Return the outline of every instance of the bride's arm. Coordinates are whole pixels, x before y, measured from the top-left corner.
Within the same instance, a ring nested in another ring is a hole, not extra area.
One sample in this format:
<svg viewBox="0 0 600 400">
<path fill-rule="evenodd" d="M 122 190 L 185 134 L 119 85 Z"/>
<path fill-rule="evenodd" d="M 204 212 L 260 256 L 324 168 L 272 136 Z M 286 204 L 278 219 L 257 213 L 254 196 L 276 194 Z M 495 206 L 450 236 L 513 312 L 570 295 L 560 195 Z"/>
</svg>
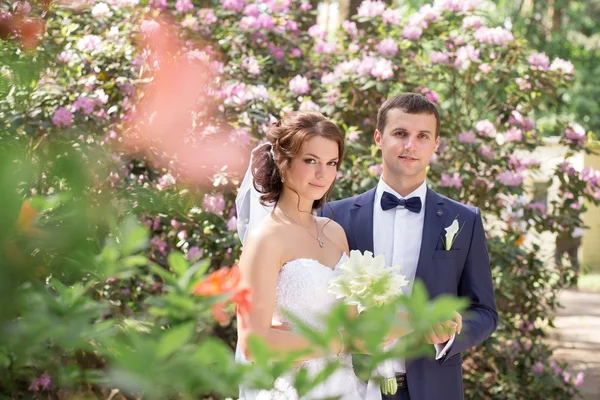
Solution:
<svg viewBox="0 0 600 400">
<path fill-rule="evenodd" d="M 242 320 L 238 316 L 238 338 L 242 352 L 247 360 L 252 360 L 253 356 L 248 349 L 247 343 L 249 336 L 257 336 L 267 343 L 271 349 L 289 351 L 308 349 L 312 343 L 298 334 L 273 327 L 271 325 L 276 303 L 276 291 L 278 275 L 282 264 L 281 242 L 276 233 L 261 229 L 257 229 L 249 234 L 246 240 L 239 264 L 241 275 L 241 284 L 250 290 L 251 312 Z M 331 354 L 335 354 L 341 351 L 341 343 L 337 340 L 330 345 Z M 305 359 L 323 357 L 326 352 L 314 352 Z"/>
</svg>

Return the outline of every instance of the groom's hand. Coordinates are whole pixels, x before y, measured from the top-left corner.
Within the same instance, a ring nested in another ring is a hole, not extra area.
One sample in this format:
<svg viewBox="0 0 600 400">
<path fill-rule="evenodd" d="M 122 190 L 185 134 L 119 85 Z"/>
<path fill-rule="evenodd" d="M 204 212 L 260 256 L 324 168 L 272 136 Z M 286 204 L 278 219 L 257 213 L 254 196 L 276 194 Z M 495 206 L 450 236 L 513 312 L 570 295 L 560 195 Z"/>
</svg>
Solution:
<svg viewBox="0 0 600 400">
<path fill-rule="evenodd" d="M 430 344 L 443 344 L 449 341 L 453 335 L 461 332 L 462 328 L 462 317 L 459 313 L 455 312 L 452 320 L 443 322 L 434 326 L 429 334 L 425 336 L 425 341 Z"/>
</svg>

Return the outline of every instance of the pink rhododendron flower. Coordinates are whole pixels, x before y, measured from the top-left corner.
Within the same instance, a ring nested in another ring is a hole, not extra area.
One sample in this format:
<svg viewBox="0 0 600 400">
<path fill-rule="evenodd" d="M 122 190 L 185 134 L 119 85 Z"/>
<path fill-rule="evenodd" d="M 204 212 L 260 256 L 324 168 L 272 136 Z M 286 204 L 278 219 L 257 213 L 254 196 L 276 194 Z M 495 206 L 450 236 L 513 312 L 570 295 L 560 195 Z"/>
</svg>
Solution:
<svg viewBox="0 0 600 400">
<path fill-rule="evenodd" d="M 60 63 L 66 64 L 70 62 L 71 61 L 73 57 L 71 52 L 69 51 L 62 51 L 57 57 L 57 61 Z"/>
<path fill-rule="evenodd" d="M 398 52 L 398 46 L 397 41 L 391 38 L 384 38 L 375 48 L 375 50 L 379 52 L 380 54 L 384 56 L 389 55 L 393 56 L 397 54 Z"/>
<path fill-rule="evenodd" d="M 358 133 L 359 132 L 352 132 L 347 135 L 347 140 L 351 141 L 355 141 L 359 140 L 360 136 Z"/>
<path fill-rule="evenodd" d="M 382 172 L 382 168 L 381 165 L 377 164 L 375 164 L 370 166 L 369 166 L 367 170 L 368 170 L 368 173 L 373 176 L 380 176 Z"/>
<path fill-rule="evenodd" d="M 528 205 L 528 208 L 532 210 L 537 210 L 542 214 L 546 214 L 547 208 L 545 203 L 541 202 L 535 202 Z M 530 326 L 527 326 L 528 329 L 526 330 L 532 330 L 533 328 L 533 326 L 530 322 Z"/>
<path fill-rule="evenodd" d="M 76 111 L 81 110 L 83 114 L 88 115 L 92 113 L 94 109 L 94 101 L 88 97 L 80 96 L 72 105 L 74 110 Z"/>
<path fill-rule="evenodd" d="M 451 175 L 444 173 L 442 173 L 440 182 L 440 186 L 445 187 L 454 187 L 459 190 L 462 186 L 462 179 L 459 173 L 455 171 L 455 173 Z"/>
<path fill-rule="evenodd" d="M 435 0 L 433 6 L 438 9 L 446 11 L 455 12 L 470 11 L 474 10 L 481 4 L 481 0 Z"/>
<path fill-rule="evenodd" d="M 584 372 L 579 372 L 576 376 L 573 382 L 573 385 L 576 387 L 581 387 L 584 381 L 584 376 L 585 376 Z"/>
<path fill-rule="evenodd" d="M 94 35 L 85 35 L 78 41 L 76 46 L 80 51 L 87 52 L 92 52 L 96 50 L 102 50 L 103 44 L 101 37 Z"/>
<path fill-rule="evenodd" d="M 337 44 L 336 42 L 326 41 L 319 41 L 315 43 L 314 50 L 317 54 L 332 54 L 336 52 Z"/>
<path fill-rule="evenodd" d="M 515 127 L 511 128 L 505 132 L 504 137 L 505 141 L 510 142 L 518 142 L 522 141 L 523 137 L 523 134 L 521 130 Z"/>
<path fill-rule="evenodd" d="M 150 0 L 150 2 L 149 3 L 152 8 L 155 8 L 162 11 L 166 10 L 168 7 L 168 5 L 167 0 Z"/>
<path fill-rule="evenodd" d="M 228 231 L 232 232 L 237 231 L 237 219 L 234 215 L 233 217 L 229 218 L 227 222 L 227 227 Z"/>
<path fill-rule="evenodd" d="M 41 390 L 49 390 L 51 386 L 51 380 L 50 376 L 46 373 L 44 373 L 44 374 L 37 378 L 33 380 L 29 387 L 28 386 L 28 390 L 33 392 L 37 392 Z"/>
<path fill-rule="evenodd" d="M 479 149 L 479 153 L 483 156 L 487 158 L 493 159 L 494 155 L 493 149 L 490 146 L 486 145 L 481 145 Z"/>
<path fill-rule="evenodd" d="M 154 236 L 150 242 L 153 248 L 160 252 L 162 254 L 166 254 L 167 245 L 166 241 L 165 241 L 158 236 Z"/>
<path fill-rule="evenodd" d="M 487 120 L 480 120 L 475 124 L 475 128 L 480 135 L 490 137 L 495 137 L 496 129 L 494 125 L 491 121 Z"/>
<path fill-rule="evenodd" d="M 231 132 L 230 137 L 230 142 L 238 145 L 243 147 L 248 146 L 251 142 L 252 138 L 250 133 L 244 129 L 236 129 Z"/>
<path fill-rule="evenodd" d="M 245 6 L 243 13 L 244 14 L 248 16 L 256 17 L 260 14 L 260 10 L 257 4 L 253 3 L 252 3 Z"/>
<path fill-rule="evenodd" d="M 528 57 L 528 61 L 531 68 L 531 69 L 536 70 L 545 71 L 548 69 L 550 62 L 548 57 L 545 53 L 541 52 L 539 53 L 535 53 Z"/>
<path fill-rule="evenodd" d="M 25 1 L 18 1 L 12 4 L 13 13 L 17 14 L 26 14 L 30 12 L 31 12 L 31 6 L 29 2 Z"/>
<path fill-rule="evenodd" d="M 308 29 L 308 34 L 313 38 L 325 39 L 327 35 L 327 31 L 326 31 L 325 27 L 322 26 L 318 24 L 315 24 Z"/>
<path fill-rule="evenodd" d="M 489 64 L 485 63 L 481 64 L 480 64 L 478 68 L 480 71 L 486 74 L 490 72 L 492 69 L 492 68 Z"/>
<path fill-rule="evenodd" d="M 181 25 L 182 27 L 190 30 L 196 32 L 200 30 L 200 25 L 196 17 L 195 17 L 190 14 L 189 14 L 185 16 L 186 17 L 182 20 Z"/>
<path fill-rule="evenodd" d="M 310 86 L 307 78 L 300 75 L 297 75 L 289 81 L 289 89 L 294 92 L 298 94 L 306 94 L 310 92 Z"/>
<path fill-rule="evenodd" d="M 192 246 L 194 247 L 189 248 L 188 253 L 187 251 L 186 257 L 189 261 L 194 262 L 195 262 L 202 258 L 203 254 L 203 249 L 200 248 L 196 246 Z"/>
<path fill-rule="evenodd" d="M 401 16 L 399 10 L 387 8 L 383 13 L 382 16 L 382 21 L 387 24 L 394 25 L 400 25 L 401 21 Z"/>
<path fill-rule="evenodd" d="M 198 11 L 196 15 L 199 19 L 200 24 L 205 25 L 210 25 L 214 24 L 218 20 L 213 10 L 209 8 L 203 8 Z"/>
<path fill-rule="evenodd" d="M 461 143 L 475 143 L 476 141 L 476 136 L 474 132 L 472 131 L 464 131 L 466 132 L 461 132 L 458 137 L 458 141 Z"/>
<path fill-rule="evenodd" d="M 371 75 L 376 78 L 381 78 L 379 79 L 385 80 L 393 77 L 393 64 L 390 60 L 384 59 L 377 59 L 376 63 L 371 70 Z"/>
<path fill-rule="evenodd" d="M 173 176 L 172 174 L 168 173 L 163 175 L 158 179 L 157 186 L 156 186 L 158 190 L 163 190 L 167 188 L 176 184 L 176 180 Z"/>
<path fill-rule="evenodd" d="M 405 38 L 409 40 L 417 40 L 421 37 L 423 32 L 422 28 L 415 26 L 410 26 L 410 25 L 405 27 L 402 31 L 401 35 Z"/>
<path fill-rule="evenodd" d="M 244 55 L 242 61 L 242 68 L 252 75 L 260 75 L 261 71 L 260 66 L 257 60 L 252 56 L 248 56 Z"/>
<path fill-rule="evenodd" d="M 280 46 L 277 46 L 272 43 L 268 43 L 268 47 L 270 55 L 274 57 L 276 60 L 280 60 L 284 58 L 285 54 L 283 50 Z"/>
<path fill-rule="evenodd" d="M 566 138 L 579 146 L 583 146 L 585 142 L 586 137 L 586 133 L 584 128 L 580 125 L 576 123 L 569 123 L 564 133 Z"/>
<path fill-rule="evenodd" d="M 464 18 L 463 21 L 462 27 L 465 29 L 472 29 L 476 30 L 480 28 L 484 25 L 482 19 L 478 16 L 472 15 Z"/>
<path fill-rule="evenodd" d="M 143 33 L 147 35 L 151 35 L 158 31 L 160 27 L 160 26 L 157 21 L 151 20 L 143 20 L 140 26 L 140 29 Z"/>
<path fill-rule="evenodd" d="M 439 97 L 438 93 L 433 90 L 430 89 L 425 87 L 415 88 L 415 92 L 423 94 L 427 99 L 434 103 L 439 103 Z"/>
<path fill-rule="evenodd" d="M 504 171 L 500 173 L 495 177 L 501 182 L 501 183 L 507 186 L 511 186 L 514 187 L 522 185 L 523 181 L 523 176 L 518 173 L 517 173 L 510 171 Z"/>
<path fill-rule="evenodd" d="M 52 120 L 53 124 L 58 127 L 67 127 L 71 125 L 73 121 L 73 115 L 68 109 L 64 107 L 59 107 L 53 115 Z"/>
<path fill-rule="evenodd" d="M 455 66 L 459 68 L 464 68 L 468 67 L 471 61 L 479 61 L 480 51 L 471 44 L 466 44 L 468 45 L 462 46 L 458 49 L 456 53 Z"/>
<path fill-rule="evenodd" d="M 352 21 L 347 20 L 342 23 L 342 27 L 350 36 L 355 37 L 356 37 L 358 33 L 358 29 L 356 23 Z"/>
<path fill-rule="evenodd" d="M 600 182 L 600 171 L 596 170 L 591 167 L 585 167 L 581 172 L 581 178 L 583 181 L 588 183 L 593 186 L 599 186 Z"/>
<path fill-rule="evenodd" d="M 301 11 L 308 11 L 312 9 L 312 5 L 308 2 L 302 2 L 300 7 Z"/>
<path fill-rule="evenodd" d="M 225 9 L 234 11 L 239 12 L 243 10 L 246 5 L 246 1 L 242 0 L 221 0 L 221 6 Z"/>
<path fill-rule="evenodd" d="M 509 124 L 514 125 L 520 127 L 525 131 L 530 131 L 534 129 L 535 125 L 534 121 L 530 118 L 526 118 L 517 110 L 512 111 L 508 121 Z"/>
<path fill-rule="evenodd" d="M 419 9 L 418 13 L 421 17 L 422 20 L 428 22 L 435 22 L 441 20 L 441 13 L 440 9 L 433 6 L 429 4 L 425 4 Z"/>
<path fill-rule="evenodd" d="M 503 47 L 507 47 L 508 43 L 512 42 L 514 38 L 513 34 L 509 31 L 505 29 L 500 27 L 492 28 L 485 27 L 481 27 L 475 32 L 474 36 L 475 40 L 481 43 L 491 44 L 498 45 Z"/>
<path fill-rule="evenodd" d="M 574 68 L 573 64 L 569 61 L 564 60 L 560 58 L 555 58 L 549 68 L 550 71 L 559 71 L 563 74 L 572 75 L 574 72 Z"/>
<path fill-rule="evenodd" d="M 205 194 L 203 201 L 203 211 L 210 213 L 219 214 L 219 215 L 223 213 L 225 206 L 224 196 L 220 193 L 215 194 Z"/>
<path fill-rule="evenodd" d="M 449 62 L 449 56 L 447 53 L 443 52 L 436 51 L 432 51 L 431 53 L 430 51 L 430 59 L 433 64 L 443 63 L 445 64 Z"/>
<path fill-rule="evenodd" d="M 109 7 L 106 3 L 102 2 L 98 3 L 92 8 L 91 13 L 93 17 L 98 18 L 110 18 L 113 14 Z"/>
<path fill-rule="evenodd" d="M 385 2 L 380 1 L 364 0 L 360 5 L 357 11 L 358 16 L 360 17 L 373 18 L 379 16 L 383 14 L 386 8 Z"/>
</svg>

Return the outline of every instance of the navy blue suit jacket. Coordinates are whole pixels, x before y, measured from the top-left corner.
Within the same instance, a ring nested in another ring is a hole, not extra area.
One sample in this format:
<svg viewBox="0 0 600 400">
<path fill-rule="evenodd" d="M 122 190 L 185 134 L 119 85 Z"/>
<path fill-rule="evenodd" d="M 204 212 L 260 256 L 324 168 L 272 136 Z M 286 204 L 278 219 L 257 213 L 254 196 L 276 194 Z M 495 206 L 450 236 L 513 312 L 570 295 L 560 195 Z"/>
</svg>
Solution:
<svg viewBox="0 0 600 400">
<path fill-rule="evenodd" d="M 422 242 L 416 272 L 416 279 L 420 279 L 425 285 L 431 299 L 443 293 L 470 299 L 470 304 L 464 318 L 462 333 L 456 336 L 455 341 L 445 356 L 440 360 L 421 358 L 407 361 L 407 379 L 411 399 L 420 400 L 456 400 L 465 398 L 462 383 L 462 361 L 461 352 L 480 343 L 489 337 L 496 330 L 498 315 L 496 309 L 488 253 L 483 225 L 479 209 L 459 203 L 441 195 L 428 188 L 427 191 Z M 373 251 L 373 215 L 375 187 L 364 194 L 330 203 L 331 208 L 326 205 L 320 210 L 320 215 L 334 219 L 344 228 L 349 244 L 350 250 Z M 456 237 L 451 250 L 445 251 L 441 237 L 445 237 L 444 228 L 449 226 L 456 217 L 463 229 Z"/>
</svg>

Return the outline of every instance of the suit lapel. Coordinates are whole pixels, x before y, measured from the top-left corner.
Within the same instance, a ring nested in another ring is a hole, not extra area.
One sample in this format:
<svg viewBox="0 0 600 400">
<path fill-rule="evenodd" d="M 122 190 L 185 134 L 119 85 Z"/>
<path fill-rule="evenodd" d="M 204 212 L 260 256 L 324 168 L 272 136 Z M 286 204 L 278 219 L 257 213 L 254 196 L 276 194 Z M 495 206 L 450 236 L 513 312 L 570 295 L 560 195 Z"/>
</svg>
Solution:
<svg viewBox="0 0 600 400">
<path fill-rule="evenodd" d="M 428 188 L 425 203 L 426 203 L 422 239 L 416 273 L 416 277 L 422 280 L 429 289 L 428 281 L 430 272 L 428 267 L 433 256 L 436 245 L 445 226 L 444 224 L 449 214 L 444 206 L 444 199 L 434 191 Z"/>
<path fill-rule="evenodd" d="M 375 193 L 375 187 L 361 195 L 357 196 L 355 201 L 354 206 L 351 210 L 352 228 L 353 239 L 357 249 L 364 253 L 367 250 L 373 253 L 374 249 L 373 234 L 373 213 Z"/>
</svg>

